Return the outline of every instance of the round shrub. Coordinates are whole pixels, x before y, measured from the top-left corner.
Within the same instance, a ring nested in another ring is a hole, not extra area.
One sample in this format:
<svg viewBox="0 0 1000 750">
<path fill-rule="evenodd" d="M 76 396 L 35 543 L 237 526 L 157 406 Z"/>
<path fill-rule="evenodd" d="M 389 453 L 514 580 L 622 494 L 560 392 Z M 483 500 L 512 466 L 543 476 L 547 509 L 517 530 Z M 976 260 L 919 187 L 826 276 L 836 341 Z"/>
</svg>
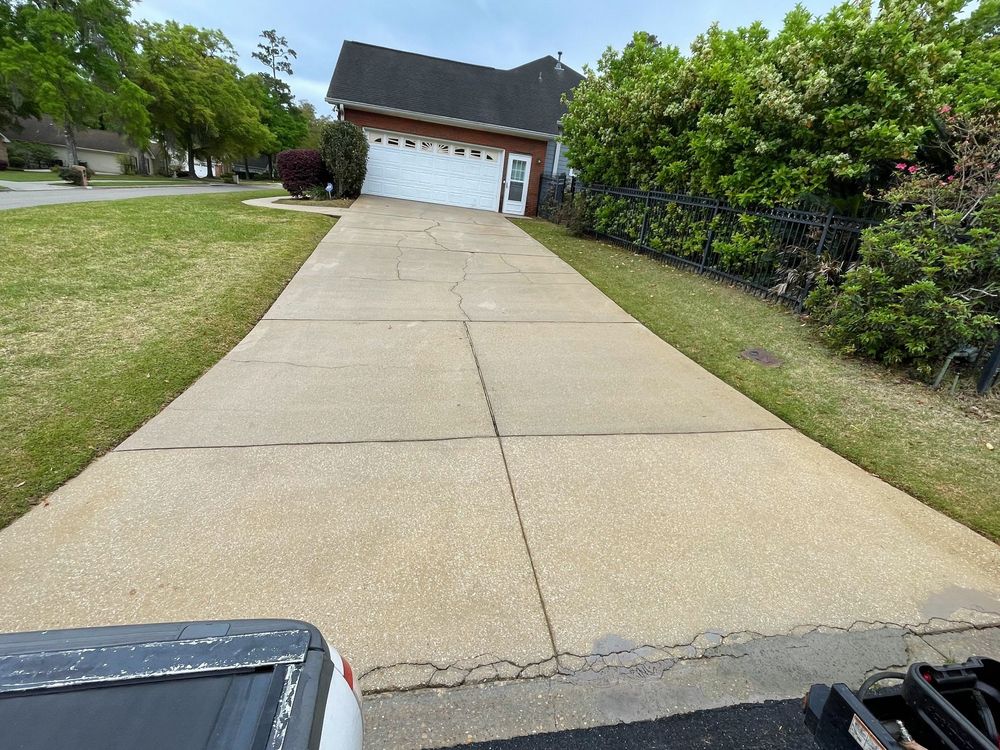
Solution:
<svg viewBox="0 0 1000 750">
<path fill-rule="evenodd" d="M 357 125 L 346 121 L 336 121 L 325 125 L 321 131 L 320 142 L 320 150 L 323 160 L 333 179 L 336 197 L 356 197 L 360 195 L 367 169 L 368 144 L 363 132 Z"/>
<path fill-rule="evenodd" d="M 91 168 L 80 165 L 65 167 L 60 168 L 59 173 L 60 178 L 73 184 L 78 186 L 83 185 L 83 176 L 86 175 L 88 180 L 93 177 L 95 173 Z"/>
<path fill-rule="evenodd" d="M 1000 321 L 1000 196 L 992 196 L 984 200 L 973 222 L 958 210 L 921 206 L 888 220 L 864 232 L 859 264 L 845 275 L 839 290 L 822 280 L 807 302 L 811 313 L 821 323 L 826 340 L 845 353 L 857 353 L 888 364 L 908 367 L 929 379 L 950 353 L 965 346 L 984 347 L 993 340 Z"/>
<path fill-rule="evenodd" d="M 311 188 L 324 183 L 327 177 L 322 157 L 318 151 L 311 149 L 292 149 L 278 153 L 276 163 L 278 173 L 284 189 L 294 196 L 299 196 Z"/>
</svg>

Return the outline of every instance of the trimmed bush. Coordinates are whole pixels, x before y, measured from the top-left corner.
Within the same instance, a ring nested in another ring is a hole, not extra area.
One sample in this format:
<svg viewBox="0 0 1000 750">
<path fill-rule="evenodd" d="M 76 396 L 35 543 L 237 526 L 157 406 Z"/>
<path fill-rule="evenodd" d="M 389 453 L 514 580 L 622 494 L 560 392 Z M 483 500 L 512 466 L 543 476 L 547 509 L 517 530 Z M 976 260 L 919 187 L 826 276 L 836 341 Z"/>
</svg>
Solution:
<svg viewBox="0 0 1000 750">
<path fill-rule="evenodd" d="M 10 165 L 16 168 L 47 168 L 55 162 L 56 158 L 54 149 L 48 145 L 21 141 L 12 141 L 8 146 L 8 158 Z"/>
<path fill-rule="evenodd" d="M 276 163 L 278 173 L 284 189 L 294 196 L 299 196 L 311 188 L 325 182 L 327 174 L 322 157 L 318 151 L 310 149 L 291 149 L 278 153 Z"/>
<path fill-rule="evenodd" d="M 334 196 L 355 198 L 360 195 L 367 169 L 368 144 L 363 132 L 357 125 L 346 121 L 338 121 L 325 124 L 320 135 L 320 151 L 323 160 L 332 177 L 335 188 Z"/>
<path fill-rule="evenodd" d="M 8 166 L 8 162 L 5 160 L 0 160 L 0 171 L 2 171 L 7 170 Z"/>
<path fill-rule="evenodd" d="M 88 167 L 79 165 L 70 167 L 64 167 L 59 170 L 59 174 L 60 178 L 75 185 L 83 185 L 83 176 L 85 173 L 88 179 L 92 178 L 95 174 L 93 170 Z"/>
</svg>

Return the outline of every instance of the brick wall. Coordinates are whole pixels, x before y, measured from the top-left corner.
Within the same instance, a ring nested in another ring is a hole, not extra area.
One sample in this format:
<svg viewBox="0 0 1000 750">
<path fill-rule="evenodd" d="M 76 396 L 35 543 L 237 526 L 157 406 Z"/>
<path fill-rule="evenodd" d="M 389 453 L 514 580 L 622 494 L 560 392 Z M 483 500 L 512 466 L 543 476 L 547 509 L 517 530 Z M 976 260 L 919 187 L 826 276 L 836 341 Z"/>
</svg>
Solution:
<svg viewBox="0 0 1000 750">
<path fill-rule="evenodd" d="M 502 174 L 505 179 L 507 172 L 507 160 L 511 153 L 531 155 L 532 159 L 531 172 L 529 177 L 526 206 L 526 215 L 535 216 L 540 180 L 544 169 L 547 141 L 493 133 L 471 129 L 345 108 L 344 118 L 358 126 L 412 134 L 504 149 L 505 161 Z"/>
</svg>

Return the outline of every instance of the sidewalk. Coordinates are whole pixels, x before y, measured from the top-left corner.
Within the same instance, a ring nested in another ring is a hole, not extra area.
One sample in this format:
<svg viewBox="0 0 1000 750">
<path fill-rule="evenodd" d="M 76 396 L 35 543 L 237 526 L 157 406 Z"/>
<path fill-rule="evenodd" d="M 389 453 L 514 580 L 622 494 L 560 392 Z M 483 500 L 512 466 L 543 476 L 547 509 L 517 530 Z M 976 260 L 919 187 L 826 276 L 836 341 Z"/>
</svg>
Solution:
<svg viewBox="0 0 1000 750">
<path fill-rule="evenodd" d="M 497 214 L 363 197 L 343 216 L 248 337 L 157 417 L 0 535 L 0 627 L 7 630 L 212 617 L 295 617 L 312 621 L 353 663 L 367 691 L 448 685 L 592 670 L 607 657 L 656 665 L 774 636 L 881 627 L 927 632 L 1000 622 L 1000 550 L 987 541 L 807 439 L 658 339 L 551 253 Z"/>
</svg>

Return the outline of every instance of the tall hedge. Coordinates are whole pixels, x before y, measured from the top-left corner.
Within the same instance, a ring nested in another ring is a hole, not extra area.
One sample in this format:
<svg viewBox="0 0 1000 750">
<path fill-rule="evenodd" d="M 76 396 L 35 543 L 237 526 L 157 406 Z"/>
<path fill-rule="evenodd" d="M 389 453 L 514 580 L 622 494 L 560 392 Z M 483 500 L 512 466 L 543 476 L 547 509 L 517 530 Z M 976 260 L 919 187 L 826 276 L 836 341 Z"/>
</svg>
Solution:
<svg viewBox="0 0 1000 750">
<path fill-rule="evenodd" d="M 320 152 L 324 162 L 332 177 L 337 197 L 356 197 L 360 195 L 367 169 L 368 144 L 363 132 L 357 125 L 346 121 L 337 121 L 326 124 L 321 131 L 320 140 Z"/>
<path fill-rule="evenodd" d="M 998 1 L 946 0 L 938 2 L 850 0 L 817 17 L 800 5 L 787 14 L 782 28 L 773 35 L 759 23 L 729 31 L 714 25 L 694 40 L 688 55 L 640 31 L 621 52 L 609 49 L 573 92 L 563 122 L 563 140 L 572 166 L 584 181 L 716 195 L 737 203 L 774 203 L 810 198 L 845 199 L 884 187 L 891 179 L 894 162 L 916 159 L 935 135 L 938 106 L 949 104 L 971 113 L 1000 99 L 1000 47 L 996 33 Z"/>
<path fill-rule="evenodd" d="M 284 189 L 294 196 L 298 196 L 313 187 L 325 184 L 328 177 L 322 157 L 318 151 L 310 149 L 291 149 L 278 153 L 276 163 L 278 173 Z"/>
</svg>

